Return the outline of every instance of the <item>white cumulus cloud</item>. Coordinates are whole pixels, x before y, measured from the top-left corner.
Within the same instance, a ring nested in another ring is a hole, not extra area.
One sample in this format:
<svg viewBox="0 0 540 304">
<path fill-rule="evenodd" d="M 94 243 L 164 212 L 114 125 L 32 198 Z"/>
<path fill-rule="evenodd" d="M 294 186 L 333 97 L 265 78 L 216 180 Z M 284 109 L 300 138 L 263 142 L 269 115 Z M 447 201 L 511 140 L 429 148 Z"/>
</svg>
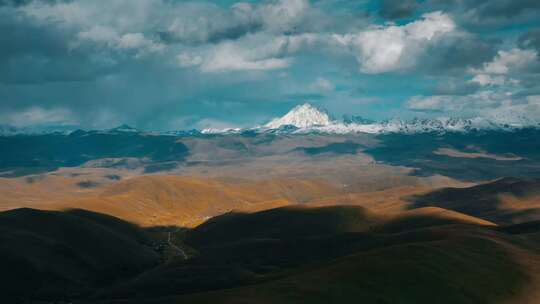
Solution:
<svg viewBox="0 0 540 304">
<path fill-rule="evenodd" d="M 427 44 L 435 41 L 442 36 L 456 29 L 456 25 L 450 16 L 441 12 L 431 12 L 433 13 L 424 14 L 421 19 L 402 26 L 392 25 L 374 27 L 372 29 L 357 33 L 341 35 L 336 34 L 333 37 L 338 44 L 351 48 L 355 54 L 360 65 L 361 71 L 367 73 L 379 73 L 397 70 L 403 68 L 409 67 L 415 64 L 415 59 L 424 49 Z"/>
<path fill-rule="evenodd" d="M 482 86 L 518 85 L 520 80 L 510 78 L 509 75 L 523 72 L 536 62 L 538 54 L 535 50 L 514 48 L 508 51 L 501 50 L 493 59 L 492 61 L 484 63 L 483 67 L 479 69 L 471 69 L 470 72 L 474 75 L 470 82 L 478 83 Z"/>
<path fill-rule="evenodd" d="M 225 41 L 208 48 L 202 50 L 198 49 L 191 52 L 183 52 L 177 56 L 180 67 L 199 66 L 201 71 L 208 73 L 212 73 L 236 71 L 271 70 L 286 68 L 291 64 L 292 60 L 290 56 L 307 46 L 315 43 L 317 36 L 313 34 L 304 34 L 287 36 L 283 35 L 279 36 L 275 36 L 264 34 L 258 34 L 254 35 L 249 35 L 244 38 L 233 41 Z"/>
<path fill-rule="evenodd" d="M 271 30 L 281 32 L 288 31 L 301 22 L 304 15 L 310 7 L 308 0 L 280 0 L 258 7 L 254 14 L 262 19 L 265 26 Z"/>
<path fill-rule="evenodd" d="M 535 61 L 537 57 L 537 53 L 533 50 L 514 48 L 508 51 L 499 51 L 495 58 L 490 62 L 485 63 L 482 69 L 478 70 L 473 70 L 479 73 L 486 74 L 493 74 L 500 75 L 507 74 L 513 70 L 518 70 L 526 68 L 529 64 Z"/>
<path fill-rule="evenodd" d="M 479 69 L 471 69 L 470 73 L 474 75 L 470 82 L 478 83 L 482 86 L 491 86 L 514 85 L 519 84 L 519 80 L 510 77 L 509 75 L 513 75 L 517 76 L 536 64 L 536 62 L 538 55 L 535 50 L 526 50 L 515 48 L 508 51 L 499 51 L 492 61 L 487 62 Z"/>
</svg>

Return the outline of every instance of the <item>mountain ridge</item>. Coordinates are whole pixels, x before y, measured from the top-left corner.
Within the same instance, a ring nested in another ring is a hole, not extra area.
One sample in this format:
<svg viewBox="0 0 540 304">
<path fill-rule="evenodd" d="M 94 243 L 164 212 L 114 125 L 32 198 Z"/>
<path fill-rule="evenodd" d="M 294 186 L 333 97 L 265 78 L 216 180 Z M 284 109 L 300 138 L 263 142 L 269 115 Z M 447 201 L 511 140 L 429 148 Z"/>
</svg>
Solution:
<svg viewBox="0 0 540 304">
<path fill-rule="evenodd" d="M 123 124 L 114 128 L 102 130 L 85 130 L 71 126 L 52 126 L 41 129 L 27 128 L 19 128 L 8 125 L 0 125 L 0 136 L 59 134 L 69 135 L 73 133 L 80 132 L 107 134 L 139 134 L 181 136 L 219 135 L 233 134 L 262 133 L 285 134 L 306 134 L 310 133 L 329 134 L 352 134 L 357 133 L 380 134 L 398 133 L 403 134 L 459 132 L 463 133 L 473 131 L 510 131 L 528 128 L 540 128 L 540 123 L 523 115 L 512 114 L 492 116 L 488 118 L 480 117 L 467 118 L 451 117 L 423 118 L 414 118 L 406 120 L 395 118 L 380 121 L 376 121 L 359 116 L 346 115 L 340 120 L 334 119 L 327 110 L 308 103 L 304 103 L 293 108 L 283 116 L 274 118 L 265 124 L 246 128 L 214 128 L 183 130 L 153 131 L 145 131 Z"/>
<path fill-rule="evenodd" d="M 471 118 L 442 117 L 434 118 L 415 118 L 408 120 L 396 118 L 380 121 L 376 121 L 357 116 L 344 115 L 342 120 L 333 120 L 327 110 L 306 103 L 295 107 L 283 116 L 275 118 L 265 125 L 247 129 L 226 129 L 222 130 L 212 129 L 203 130 L 202 133 L 211 134 L 241 133 L 247 131 L 251 131 L 263 133 L 280 133 L 303 134 L 309 133 L 338 134 L 363 133 L 376 134 L 398 133 L 405 134 L 426 133 L 437 132 L 441 133 L 448 132 L 463 132 L 489 130 L 509 131 L 526 128 L 540 128 L 540 123 L 521 115 L 513 115 L 507 116 L 501 115 L 488 118 L 477 117 Z"/>
</svg>

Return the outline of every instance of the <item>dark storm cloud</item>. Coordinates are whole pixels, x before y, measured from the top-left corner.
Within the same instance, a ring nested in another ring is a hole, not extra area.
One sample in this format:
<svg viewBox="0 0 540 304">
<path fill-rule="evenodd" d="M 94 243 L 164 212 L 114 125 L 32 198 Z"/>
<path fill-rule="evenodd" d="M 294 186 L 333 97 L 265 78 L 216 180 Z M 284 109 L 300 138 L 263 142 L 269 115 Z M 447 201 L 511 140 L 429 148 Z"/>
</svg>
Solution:
<svg viewBox="0 0 540 304">
<path fill-rule="evenodd" d="M 380 9 L 379 14 L 384 18 L 392 20 L 396 19 L 407 18 L 412 17 L 415 11 L 418 7 L 418 4 L 416 0 L 382 0 Z"/>
<path fill-rule="evenodd" d="M 187 39 L 183 37 L 178 37 L 174 32 L 168 31 L 159 31 L 158 35 L 161 41 L 168 44 L 179 43 L 185 43 L 200 44 L 208 42 L 216 43 L 223 40 L 228 39 L 237 39 L 250 32 L 249 28 L 241 27 L 240 26 L 229 29 L 215 32 L 209 34 L 209 36 L 202 39 Z"/>
<path fill-rule="evenodd" d="M 420 60 L 419 69 L 424 70 L 430 73 L 439 74 L 457 74 L 461 76 L 466 69 L 479 67 L 484 63 L 492 59 L 497 52 L 500 41 L 496 40 L 485 40 L 476 35 L 467 34 L 465 35 L 461 34 L 441 41 L 440 43 L 429 46 Z"/>
<path fill-rule="evenodd" d="M 513 25 L 530 22 L 538 22 L 538 15 L 540 8 L 540 1 L 536 0 L 491 0 L 487 1 L 471 0 L 428 0 L 422 3 L 422 7 L 426 10 L 439 9 L 443 9 L 448 11 L 455 12 L 455 16 L 465 24 L 473 26 L 493 26 L 497 27 L 507 25 Z"/>
<path fill-rule="evenodd" d="M 539 51 L 540 53 L 540 28 L 536 28 L 536 29 L 531 30 L 524 34 L 519 38 L 519 43 L 520 47 L 525 48 L 533 48 Z"/>
<path fill-rule="evenodd" d="M 237 40 L 250 34 L 265 32 L 289 35 L 329 31 L 334 32 L 338 30 L 350 29 L 360 25 L 365 26 L 365 21 L 367 17 L 340 11 L 338 16 L 330 16 L 329 12 L 323 12 L 322 8 L 305 0 L 271 0 L 267 1 L 239 2 L 225 8 L 205 2 L 195 4 L 191 3 L 185 5 L 184 10 L 179 12 L 177 18 L 161 26 L 167 27 L 159 29 L 157 33 L 162 42 L 169 44 L 199 45 L 208 43 L 215 44 L 227 40 Z"/>
<path fill-rule="evenodd" d="M 30 3 L 35 0 L 0 0 L 0 7 L 3 6 L 14 6 L 12 7 L 22 6 L 26 5 Z M 64 2 L 70 2 L 74 0 L 40 0 L 45 3 L 52 4 Z"/>
<path fill-rule="evenodd" d="M 500 0 L 480 1 L 476 1 L 470 0 L 468 1 L 470 8 L 476 9 L 478 17 L 499 17 L 510 18 L 521 15 L 527 13 L 531 11 L 540 9 L 540 1 L 534 0 Z"/>
<path fill-rule="evenodd" d="M 0 0 L 0 6 L 17 6 L 24 5 L 30 2 L 32 0 Z"/>
<path fill-rule="evenodd" d="M 167 44 L 171 44 L 180 43 L 197 45 L 207 43 L 218 43 L 224 40 L 235 40 L 244 36 L 250 33 L 258 32 L 262 27 L 262 23 L 253 23 L 250 24 L 226 25 L 222 27 L 217 27 L 209 31 L 203 36 L 198 36 L 194 35 L 190 36 L 185 36 L 174 31 L 162 30 L 157 33 L 161 41 Z"/>
<path fill-rule="evenodd" d="M 0 10 L 0 58 L 0 82 L 7 83 L 34 83 L 68 81 L 85 81 L 94 79 L 98 75 L 105 73 L 110 67 L 91 60 L 91 53 L 81 49 L 70 49 L 66 38 L 70 33 L 59 29 L 54 26 L 44 26 L 16 13 L 12 9 Z"/>
<path fill-rule="evenodd" d="M 160 25 L 162 28 L 157 30 L 157 35 L 162 42 L 168 44 L 179 44 L 198 45 L 208 43 L 218 43 L 224 40 L 236 40 L 248 34 L 260 31 L 263 27 L 263 20 L 254 16 L 252 5 L 247 4 L 243 6 L 239 5 L 234 5 L 228 8 L 224 8 L 208 3 L 202 3 L 196 4 L 190 3 L 184 5 L 183 9 L 179 11 L 170 21 Z"/>
</svg>

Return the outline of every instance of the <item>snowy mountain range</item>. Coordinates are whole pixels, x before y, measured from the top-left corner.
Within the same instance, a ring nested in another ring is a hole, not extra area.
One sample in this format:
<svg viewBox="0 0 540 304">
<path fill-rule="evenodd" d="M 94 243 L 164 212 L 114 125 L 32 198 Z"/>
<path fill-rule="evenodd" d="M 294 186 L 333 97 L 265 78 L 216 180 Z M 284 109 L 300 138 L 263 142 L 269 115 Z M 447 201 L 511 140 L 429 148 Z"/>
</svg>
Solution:
<svg viewBox="0 0 540 304">
<path fill-rule="evenodd" d="M 266 125 L 248 129 L 253 132 L 282 133 L 302 134 L 311 133 L 339 134 L 358 133 L 382 134 L 389 133 L 404 133 L 408 134 L 434 132 L 465 132 L 477 130 L 494 130 L 509 131 L 522 128 L 540 128 L 539 123 L 522 115 L 511 113 L 505 116 L 501 115 L 488 118 L 482 118 L 478 117 L 469 119 L 444 117 L 427 119 L 416 118 L 409 120 L 394 119 L 377 122 L 357 116 L 344 116 L 343 120 L 332 119 L 328 112 L 307 103 L 295 107 L 283 116 L 272 120 Z M 207 129 L 201 132 L 208 134 L 229 133 L 238 133 L 246 131 L 245 129 L 229 129 L 225 130 Z"/>
<path fill-rule="evenodd" d="M 478 130 L 489 130 L 510 131 L 525 128 L 540 128 L 540 123 L 521 114 L 515 113 L 507 113 L 487 118 L 478 117 L 469 119 L 444 117 L 438 118 L 415 118 L 410 120 L 392 119 L 378 122 L 357 116 L 344 116 L 342 120 L 336 120 L 326 111 L 308 103 L 296 106 L 283 116 L 273 119 L 265 125 L 245 129 L 239 128 L 192 130 L 185 131 L 147 132 L 141 131 L 124 124 L 116 128 L 91 132 L 95 132 L 112 134 L 143 133 L 176 136 L 195 136 L 203 134 L 236 134 L 249 132 L 256 134 L 261 133 L 284 134 L 306 134 L 310 133 L 333 134 L 365 133 L 376 134 L 399 133 L 407 134 L 437 132 L 466 132 Z M 77 129 L 71 126 L 51 127 L 41 129 L 19 128 L 0 124 L 0 136 L 10 136 L 24 134 L 32 135 L 57 133 L 62 134 L 70 134 Z"/>
</svg>

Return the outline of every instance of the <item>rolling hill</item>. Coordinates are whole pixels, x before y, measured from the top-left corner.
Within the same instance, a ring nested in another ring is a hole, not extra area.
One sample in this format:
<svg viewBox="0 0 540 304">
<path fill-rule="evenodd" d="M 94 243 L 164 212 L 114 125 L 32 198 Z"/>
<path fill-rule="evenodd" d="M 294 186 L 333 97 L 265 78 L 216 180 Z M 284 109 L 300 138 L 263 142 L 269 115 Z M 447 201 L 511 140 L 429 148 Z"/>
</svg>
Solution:
<svg viewBox="0 0 540 304">
<path fill-rule="evenodd" d="M 509 178 L 503 178 L 497 180 L 466 188 L 445 188 L 427 193 L 418 195 L 414 195 L 408 198 L 411 203 L 410 208 L 415 208 L 427 206 L 434 206 L 456 211 L 502 224 L 508 224 L 526 222 L 540 219 L 540 180 L 532 178 L 527 179 Z"/>
<path fill-rule="evenodd" d="M 62 210 L 72 208 L 79 208 L 112 215 L 143 226 L 164 226 L 171 225 L 191 227 L 200 223 L 210 217 L 234 210 L 254 211 L 268 209 L 292 204 L 305 203 L 316 198 L 332 196 L 341 193 L 342 189 L 322 180 L 286 178 L 263 180 L 229 179 L 214 179 L 195 177 L 154 175 L 137 176 L 116 181 L 109 181 L 92 188 L 83 188 L 78 185 L 77 177 L 71 178 L 49 175 L 31 184 L 24 180 L 8 180 L 0 190 L 4 195 L 0 200 L 0 209 L 9 209 L 19 207 L 28 207 L 49 210 Z M 93 175 L 84 175 L 82 181 Z M 104 180 L 93 177 L 93 180 Z"/>
<path fill-rule="evenodd" d="M 185 241 L 199 253 L 187 261 L 181 260 L 162 265 L 122 284 L 104 290 L 96 297 L 107 303 L 319 303 L 360 301 L 364 303 L 512 303 L 534 303 L 535 289 L 540 282 L 537 272 L 540 265 L 539 244 L 516 231 L 510 233 L 494 224 L 455 212 L 434 208 L 422 208 L 406 212 L 403 216 L 388 218 L 367 212 L 362 207 L 335 206 L 318 208 L 287 207 L 247 214 L 225 214 L 186 232 Z"/>
<path fill-rule="evenodd" d="M 176 227 L 149 227 L 144 229 L 113 217 L 83 210 L 59 211 L 41 211 L 29 209 L 16 209 L 0 213 L 0 262 L 7 271 L 2 273 L 2 284 L 11 291 L 2 295 L 2 299 L 39 300 L 61 299 L 86 303 L 317 303 L 361 301 L 367 303 L 534 303 L 540 283 L 540 243 L 538 222 L 533 222 L 510 226 L 504 226 L 457 212 L 434 207 L 424 207 L 391 214 L 374 212 L 359 206 L 337 206 L 313 207 L 309 205 L 289 206 L 249 213 L 234 212 L 221 215 L 191 229 Z M 188 253 L 187 258 L 177 255 L 164 259 L 162 246 Z M 169 234 L 168 242 L 158 236 Z"/>
<path fill-rule="evenodd" d="M 52 211 L 42 211 L 31 209 L 16 209 L 0 213 L 0 263 L 1 267 L 0 282 L 3 291 L 1 297 L 8 302 L 16 302 L 30 299 L 53 300 L 67 299 L 85 296 L 99 288 L 134 275 L 152 267 L 159 263 L 159 256 L 152 248 L 152 239 L 143 231 L 131 224 L 109 216 L 81 210 L 73 210 L 64 212 Z"/>
</svg>

